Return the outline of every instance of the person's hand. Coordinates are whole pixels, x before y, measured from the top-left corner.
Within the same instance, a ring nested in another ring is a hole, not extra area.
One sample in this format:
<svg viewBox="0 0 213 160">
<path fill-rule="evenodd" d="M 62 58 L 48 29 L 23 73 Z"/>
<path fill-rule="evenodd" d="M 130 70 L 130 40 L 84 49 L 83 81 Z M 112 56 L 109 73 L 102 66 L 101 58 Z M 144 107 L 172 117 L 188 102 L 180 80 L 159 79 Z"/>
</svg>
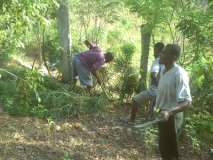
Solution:
<svg viewBox="0 0 213 160">
<path fill-rule="evenodd" d="M 171 115 L 171 112 L 170 112 L 166 110 L 161 112 L 162 116 L 162 118 L 164 121 L 168 121 Z"/>
<path fill-rule="evenodd" d="M 87 40 L 85 40 L 84 43 L 89 49 L 90 47 L 90 42 Z"/>
</svg>

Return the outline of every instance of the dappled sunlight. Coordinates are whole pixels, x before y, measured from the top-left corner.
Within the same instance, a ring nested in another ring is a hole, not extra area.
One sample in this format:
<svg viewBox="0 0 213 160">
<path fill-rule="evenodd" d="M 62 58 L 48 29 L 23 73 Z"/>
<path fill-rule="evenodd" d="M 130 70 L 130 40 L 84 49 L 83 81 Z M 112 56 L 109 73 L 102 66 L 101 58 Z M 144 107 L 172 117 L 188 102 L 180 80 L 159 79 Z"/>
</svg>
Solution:
<svg viewBox="0 0 213 160">
<path fill-rule="evenodd" d="M 64 154 L 63 151 L 58 150 L 55 146 L 53 147 L 49 145 L 44 144 L 35 142 L 34 143 L 30 142 L 19 142 L 10 141 L 6 142 L 0 142 L 0 152 L 1 158 L 5 159 L 9 159 L 13 158 L 17 159 L 17 158 L 21 160 L 22 159 L 48 159 L 57 160 L 62 157 L 63 157 Z"/>
<path fill-rule="evenodd" d="M 1 0 L 0 5 L 0 160 L 154 160 L 179 158 L 181 160 L 212 160 L 213 154 L 213 106 L 213 62 L 212 49 L 213 39 L 212 32 L 213 0 L 207 0 L 117 0 Z"/>
<path fill-rule="evenodd" d="M 146 150 L 144 144 L 143 135 L 135 133 L 133 134 L 131 130 L 127 130 L 121 127 L 115 129 L 112 127 L 120 125 L 116 121 L 116 115 L 112 114 L 106 114 L 101 116 L 97 115 L 85 116 L 79 119 L 77 118 L 63 122 L 57 121 L 48 121 L 35 118 L 24 117 L 13 117 L 5 114 L 0 116 L 0 153 L 6 157 L 9 153 L 13 157 L 29 157 L 31 154 L 34 157 L 41 158 L 45 157 L 47 160 L 58 159 L 55 157 L 61 158 L 68 153 L 80 160 L 88 159 L 109 160 L 130 160 L 134 159 L 147 160 L 145 159 L 154 160 L 158 160 L 158 154 Z"/>
<path fill-rule="evenodd" d="M 105 120 L 93 123 L 84 123 L 87 122 L 91 122 L 93 117 L 87 117 L 86 119 L 69 121 L 70 122 L 60 122 L 48 123 L 42 120 L 37 119 L 31 120 L 28 118 L 21 118 L 15 117 L 5 116 L 6 121 L 10 123 L 10 125 L 5 125 L 4 121 L 0 122 L 0 127 L 4 127 L 4 139 L 1 135 L 1 145 L 5 145 L 6 142 L 10 148 L 12 143 L 17 143 L 16 145 L 24 146 L 24 143 L 32 145 L 32 147 L 45 145 L 52 146 L 56 146 L 57 150 L 63 152 L 63 148 L 72 153 L 79 153 L 84 155 L 84 157 L 89 157 L 90 160 L 93 157 L 97 157 L 107 159 L 118 159 L 118 157 L 121 159 L 132 159 L 128 156 L 135 157 L 144 157 L 141 153 L 141 147 L 138 147 L 139 143 L 138 143 L 132 139 L 132 141 L 128 142 L 128 136 L 125 136 L 125 133 L 121 131 L 116 131 L 111 130 L 112 125 L 109 121 L 109 124 L 103 124 L 107 122 Z M 6 154 L 12 150 L 8 148 Z M 3 120 L 4 116 L 0 116 L 1 119 Z M 19 125 L 21 121 L 22 125 Z"/>
</svg>

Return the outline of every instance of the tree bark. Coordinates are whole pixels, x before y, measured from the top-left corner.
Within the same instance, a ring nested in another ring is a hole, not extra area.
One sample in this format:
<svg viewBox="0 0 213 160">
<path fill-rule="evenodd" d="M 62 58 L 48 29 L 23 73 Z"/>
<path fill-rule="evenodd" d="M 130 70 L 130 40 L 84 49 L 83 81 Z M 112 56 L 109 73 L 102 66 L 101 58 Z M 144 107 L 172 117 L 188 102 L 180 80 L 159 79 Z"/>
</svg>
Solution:
<svg viewBox="0 0 213 160">
<path fill-rule="evenodd" d="M 140 68 L 141 78 L 139 88 L 140 90 L 144 90 L 147 89 L 147 78 L 148 68 L 148 64 L 149 52 L 150 42 L 152 31 L 151 26 L 148 24 L 146 24 L 141 26 L 141 52 L 142 50 L 141 57 Z"/>
<path fill-rule="evenodd" d="M 65 83 L 72 81 L 72 63 L 71 65 L 72 60 L 71 51 L 70 53 L 71 47 L 70 33 L 69 26 L 69 14 L 68 1 L 66 0 L 62 1 L 60 1 L 60 6 L 58 10 L 57 17 L 58 26 L 59 40 L 60 40 L 61 54 L 60 67 L 62 74 L 62 78 Z"/>
</svg>

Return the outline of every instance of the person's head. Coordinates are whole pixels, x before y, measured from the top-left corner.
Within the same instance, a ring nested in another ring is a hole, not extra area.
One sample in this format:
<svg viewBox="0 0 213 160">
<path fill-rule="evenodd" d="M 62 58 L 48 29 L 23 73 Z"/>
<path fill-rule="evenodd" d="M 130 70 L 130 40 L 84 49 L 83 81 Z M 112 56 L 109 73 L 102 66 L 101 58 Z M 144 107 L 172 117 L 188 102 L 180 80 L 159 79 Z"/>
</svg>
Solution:
<svg viewBox="0 0 213 160">
<path fill-rule="evenodd" d="M 154 47 L 154 57 L 157 58 L 159 57 L 161 53 L 164 48 L 164 43 L 160 42 L 159 42 L 155 44 Z"/>
<path fill-rule="evenodd" d="M 179 45 L 175 44 L 167 44 L 163 51 L 162 52 L 162 53 L 160 57 L 160 63 L 165 65 L 169 65 L 174 63 L 176 62 L 180 55 L 181 49 Z"/>
<path fill-rule="evenodd" d="M 111 52 L 107 52 L 104 54 L 105 62 L 107 63 L 111 62 L 114 58 L 112 53 Z"/>
</svg>

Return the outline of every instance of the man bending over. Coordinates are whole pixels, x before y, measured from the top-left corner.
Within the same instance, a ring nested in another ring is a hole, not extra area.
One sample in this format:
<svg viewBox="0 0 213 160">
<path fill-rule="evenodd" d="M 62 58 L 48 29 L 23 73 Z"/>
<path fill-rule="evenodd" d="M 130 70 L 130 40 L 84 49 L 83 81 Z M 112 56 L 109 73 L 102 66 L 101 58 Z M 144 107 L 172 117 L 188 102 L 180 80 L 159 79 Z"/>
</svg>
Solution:
<svg viewBox="0 0 213 160">
<path fill-rule="evenodd" d="M 98 76 L 97 77 L 97 72 L 104 64 L 112 61 L 113 60 L 113 56 L 111 52 L 103 53 L 103 52 L 100 48 L 95 45 L 94 45 L 88 41 L 85 41 L 86 46 L 90 49 L 75 56 L 73 61 L 74 75 L 75 80 L 77 80 L 77 78 L 79 78 L 81 85 L 86 86 L 89 90 L 92 88 L 93 84 L 92 77 L 91 75 L 93 74 L 96 78 L 98 83 L 100 84 L 101 82 Z"/>
</svg>

